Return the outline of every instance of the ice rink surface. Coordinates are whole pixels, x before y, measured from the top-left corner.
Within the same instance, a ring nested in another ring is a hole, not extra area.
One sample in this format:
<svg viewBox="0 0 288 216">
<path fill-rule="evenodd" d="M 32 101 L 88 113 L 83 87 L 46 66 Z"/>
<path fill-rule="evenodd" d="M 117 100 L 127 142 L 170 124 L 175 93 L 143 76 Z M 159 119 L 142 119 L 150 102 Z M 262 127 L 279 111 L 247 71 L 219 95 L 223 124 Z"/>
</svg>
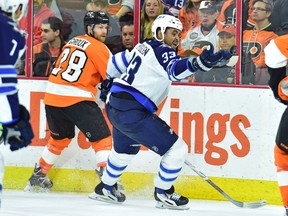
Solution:
<svg viewBox="0 0 288 216">
<path fill-rule="evenodd" d="M 127 196 L 126 201 L 121 205 L 106 203 L 89 199 L 87 194 L 63 193 L 65 192 L 55 193 L 51 192 L 47 193 L 36 193 L 8 190 L 4 190 L 2 197 L 2 207 L 0 210 L 0 216 L 65 216 L 284 216 L 284 208 L 280 206 L 267 205 L 263 207 L 255 209 L 243 209 L 233 205 L 229 202 L 224 202 L 191 200 L 189 204 L 190 208 L 191 209 L 183 211 L 160 209 L 155 208 L 155 200 L 143 199 Z"/>
</svg>

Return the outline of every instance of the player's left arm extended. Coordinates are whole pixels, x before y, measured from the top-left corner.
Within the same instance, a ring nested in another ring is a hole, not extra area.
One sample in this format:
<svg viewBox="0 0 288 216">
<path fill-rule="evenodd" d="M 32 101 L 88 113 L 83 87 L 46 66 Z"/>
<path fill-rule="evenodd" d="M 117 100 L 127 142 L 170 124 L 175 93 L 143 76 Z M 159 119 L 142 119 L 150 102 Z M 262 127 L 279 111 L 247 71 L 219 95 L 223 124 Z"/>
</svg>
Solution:
<svg viewBox="0 0 288 216">
<path fill-rule="evenodd" d="M 198 57 L 194 58 L 190 57 L 182 59 L 172 60 L 168 66 L 166 70 L 168 71 L 169 76 L 172 81 L 178 81 L 192 75 L 194 73 L 198 71 L 206 72 L 212 69 L 213 67 L 227 64 L 228 60 L 232 57 L 232 53 L 228 51 L 221 50 L 215 53 L 214 52 L 214 47 L 210 44 Z"/>
</svg>

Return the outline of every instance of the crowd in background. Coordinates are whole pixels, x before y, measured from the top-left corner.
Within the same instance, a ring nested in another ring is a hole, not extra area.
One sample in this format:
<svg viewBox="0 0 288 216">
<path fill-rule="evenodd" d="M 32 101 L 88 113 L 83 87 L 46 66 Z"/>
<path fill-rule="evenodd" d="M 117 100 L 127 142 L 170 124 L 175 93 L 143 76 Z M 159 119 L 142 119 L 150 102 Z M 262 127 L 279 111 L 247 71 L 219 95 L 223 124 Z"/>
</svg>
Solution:
<svg viewBox="0 0 288 216">
<path fill-rule="evenodd" d="M 125 49 L 131 50 L 134 45 L 134 0 L 33 0 L 34 11 L 32 66 L 32 76 L 49 76 L 49 71 L 65 42 L 77 35 L 85 34 L 83 22 L 83 18 L 86 11 L 103 11 L 108 14 L 110 21 L 110 29 L 105 42 L 110 51 L 114 54 Z M 219 49 L 230 50 L 236 43 L 237 14 L 236 5 L 239 3 L 235 0 L 216 0 L 212 1 L 194 0 L 141 0 L 140 19 L 140 42 L 153 39 L 151 28 L 153 22 L 159 14 L 169 14 L 179 18 L 183 25 L 183 30 L 181 36 L 182 41 L 178 48 L 178 54 L 183 57 L 198 56 L 207 45 L 213 45 L 216 53 Z M 288 33 L 288 15 L 284 11 L 288 4 L 286 0 L 244 0 L 242 8 L 242 30 L 243 34 L 241 52 L 241 84 L 267 85 L 269 75 L 264 60 L 264 47 L 275 37 Z M 235 55 L 225 67 L 215 68 L 205 74 L 196 74 L 188 78 L 186 82 L 225 83 L 231 84 L 235 83 L 235 65 L 240 57 Z M 25 74 L 25 54 L 19 67 L 19 74 Z M 25 29 L 26 22 L 25 16 L 20 23 L 20 28 Z"/>
</svg>

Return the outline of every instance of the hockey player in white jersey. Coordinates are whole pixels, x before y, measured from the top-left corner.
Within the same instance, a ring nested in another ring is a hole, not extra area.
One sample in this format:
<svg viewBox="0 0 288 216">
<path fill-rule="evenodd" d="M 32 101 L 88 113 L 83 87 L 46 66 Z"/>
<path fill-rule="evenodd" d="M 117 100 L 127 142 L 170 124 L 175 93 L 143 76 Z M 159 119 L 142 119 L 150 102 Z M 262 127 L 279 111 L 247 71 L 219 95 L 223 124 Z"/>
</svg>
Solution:
<svg viewBox="0 0 288 216">
<path fill-rule="evenodd" d="M 165 98 L 168 94 L 172 81 L 178 81 L 192 75 L 195 71 L 208 71 L 215 65 L 222 61 L 226 62 L 231 57 L 230 53 L 222 50 L 213 54 L 213 47 L 208 47 L 198 58 L 189 58 L 181 59 L 177 56 L 176 51 L 180 41 L 180 34 L 182 30 L 182 25 L 179 19 L 169 15 L 159 15 L 154 22 L 152 26 L 152 32 L 155 40 L 145 42 L 137 44 L 131 52 L 125 51 L 114 55 L 110 60 L 108 64 L 107 77 L 114 78 L 112 86 L 108 95 L 106 107 L 108 117 L 113 126 L 113 149 L 110 154 L 108 159 L 107 168 L 103 175 L 102 180 L 96 187 L 94 192 L 88 196 L 89 198 L 103 201 L 119 203 L 124 202 L 126 198 L 124 194 L 118 190 L 116 182 L 132 159 L 140 151 L 140 144 L 142 144 L 162 157 L 159 167 L 159 171 L 154 180 L 155 189 L 154 196 L 157 202 L 156 207 L 160 208 L 177 209 L 188 209 L 188 198 L 176 193 L 173 184 L 177 178 L 181 170 L 188 152 L 187 144 L 178 136 L 166 122 L 162 120 L 156 115 L 157 107 Z M 101 87 L 105 90 L 105 85 Z"/>
<path fill-rule="evenodd" d="M 0 56 L 0 124 L 2 124 L 2 141 L 0 139 L 0 143 L 4 140 L 4 144 L 9 144 L 12 152 L 30 144 L 33 137 L 34 137 L 32 129 L 29 121 L 30 117 L 29 113 L 25 107 L 19 104 L 18 95 L 18 91 L 16 87 L 17 83 L 17 72 L 15 68 L 16 63 L 22 55 L 25 49 L 25 35 L 17 27 L 17 22 L 22 16 L 27 8 L 28 0 L 0 0 L 0 45 L 1 49 Z M 2 190 L 3 172 L 4 167 L 3 163 L 0 163 L 0 191 Z M 0 161 L 3 161 L 2 155 L 0 151 Z"/>
</svg>

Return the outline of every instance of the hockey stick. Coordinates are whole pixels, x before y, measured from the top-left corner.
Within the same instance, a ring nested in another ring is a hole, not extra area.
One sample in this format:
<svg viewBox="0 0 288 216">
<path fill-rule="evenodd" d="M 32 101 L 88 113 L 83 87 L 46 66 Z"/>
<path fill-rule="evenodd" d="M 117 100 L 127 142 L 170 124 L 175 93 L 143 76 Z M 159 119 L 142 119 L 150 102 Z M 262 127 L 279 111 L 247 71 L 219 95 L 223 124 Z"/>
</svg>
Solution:
<svg viewBox="0 0 288 216">
<path fill-rule="evenodd" d="M 215 189 L 220 193 L 232 203 L 237 206 L 241 208 L 258 208 L 263 206 L 267 204 L 267 201 L 265 200 L 261 200 L 253 202 L 243 202 L 235 200 L 232 198 L 226 193 L 218 186 L 213 182 L 204 174 L 191 164 L 189 161 L 185 160 L 185 164 L 190 168 L 202 178 L 207 182 Z"/>
</svg>

